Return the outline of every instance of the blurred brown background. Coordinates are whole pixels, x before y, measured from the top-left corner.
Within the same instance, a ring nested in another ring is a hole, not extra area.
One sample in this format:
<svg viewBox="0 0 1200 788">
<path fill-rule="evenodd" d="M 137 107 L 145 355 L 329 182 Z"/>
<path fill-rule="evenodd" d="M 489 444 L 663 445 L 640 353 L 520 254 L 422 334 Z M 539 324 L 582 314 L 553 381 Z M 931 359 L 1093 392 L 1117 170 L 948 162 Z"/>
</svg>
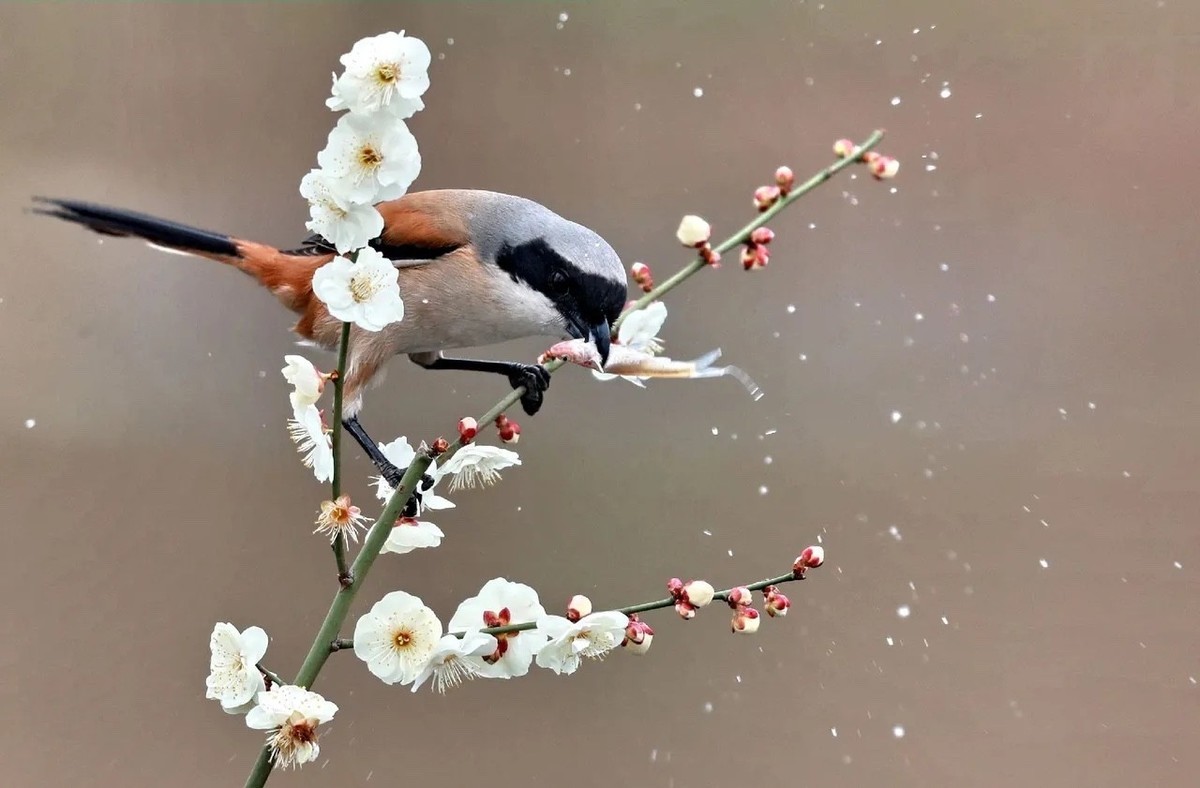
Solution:
<svg viewBox="0 0 1200 788">
<path fill-rule="evenodd" d="M 1198 763 L 1200 371 L 1196 362 L 1196 129 L 1200 127 L 1200 9 L 1186 1 L 809 3 L 5 4 L 0 10 L 0 233 L 6 241 L 0 299 L 6 382 L 0 389 L 4 525 L 0 759 L 6 785 L 240 785 L 262 738 L 202 698 L 212 622 L 263 625 L 272 637 L 267 663 L 292 676 L 334 589 L 329 549 L 309 532 L 321 491 L 287 442 L 282 355 L 293 350 L 289 314 L 238 274 L 23 214 L 32 193 L 95 199 L 283 245 L 305 236 L 298 186 L 335 119 L 322 106 L 337 59 L 358 37 L 404 27 L 435 52 L 426 109 L 412 123 L 426 162 L 417 187 L 474 186 L 529 195 L 605 234 L 627 261 L 648 260 L 661 278 L 687 259 L 672 238 L 680 214 L 697 211 L 726 231 L 750 218 L 750 192 L 783 162 L 805 175 L 830 161 L 832 140 L 883 126 L 903 171 L 893 185 L 842 176 L 778 220 L 771 268 L 752 276 L 729 264 L 672 295 L 665 337 L 677 358 L 720 347 L 768 392 L 757 404 L 732 380 L 598 384 L 580 369 L 557 376 L 544 414 L 524 422 L 523 463 L 492 491 L 459 493 L 441 549 L 380 560 L 358 609 L 395 587 L 418 593 L 443 615 L 496 574 L 534 584 L 550 607 L 581 591 L 605 607 L 656 597 L 673 573 L 729 584 L 779 572 L 803 546 L 822 538 L 830 560 L 792 594 L 797 609 L 750 640 L 731 637 L 721 610 L 684 625 L 665 612 L 651 618 L 660 635 L 646 660 L 617 654 L 567 680 L 542 671 L 522 681 L 475 683 L 444 697 L 381 686 L 352 655 L 335 655 L 316 688 L 342 706 L 314 766 L 273 780 L 286 785 L 733 786 L 780 783 L 998 786 L 1192 784 Z M 368 402 L 366 423 L 381 436 L 435 436 L 504 393 L 500 381 L 461 373 L 422 373 L 401 359 Z M 529 360 L 546 345 L 534 339 L 486 352 Z M 352 491 L 365 502 L 368 463 L 355 454 Z"/>
</svg>

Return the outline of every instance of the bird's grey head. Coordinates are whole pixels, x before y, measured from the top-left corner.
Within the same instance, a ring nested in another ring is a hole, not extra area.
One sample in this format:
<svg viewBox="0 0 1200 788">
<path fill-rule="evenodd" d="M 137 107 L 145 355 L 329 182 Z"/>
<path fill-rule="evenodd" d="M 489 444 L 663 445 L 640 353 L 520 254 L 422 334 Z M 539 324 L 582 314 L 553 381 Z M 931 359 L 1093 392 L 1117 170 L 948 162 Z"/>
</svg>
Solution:
<svg viewBox="0 0 1200 788">
<path fill-rule="evenodd" d="M 484 260 L 493 261 L 503 273 L 548 299 L 561 318 L 561 328 L 568 336 L 595 340 L 603 362 L 607 362 L 611 326 L 619 316 L 627 300 L 627 281 L 623 265 L 613 248 L 594 231 L 565 219 L 539 204 L 522 198 L 497 195 L 496 201 L 489 206 L 487 221 L 475 223 L 483 232 L 475 241 Z"/>
</svg>

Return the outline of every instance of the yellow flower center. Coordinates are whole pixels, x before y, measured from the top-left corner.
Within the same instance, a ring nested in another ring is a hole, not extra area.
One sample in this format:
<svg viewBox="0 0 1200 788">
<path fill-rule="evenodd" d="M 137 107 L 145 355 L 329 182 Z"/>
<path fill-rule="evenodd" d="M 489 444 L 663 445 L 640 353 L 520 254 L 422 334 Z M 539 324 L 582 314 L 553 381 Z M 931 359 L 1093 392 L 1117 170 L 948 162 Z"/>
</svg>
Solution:
<svg viewBox="0 0 1200 788">
<path fill-rule="evenodd" d="M 383 155 L 370 143 L 366 143 L 360 149 L 358 153 L 359 164 L 365 169 L 371 170 L 377 168 L 383 161 Z"/>
<path fill-rule="evenodd" d="M 412 634 L 406 630 L 399 630 L 394 633 L 392 638 L 394 646 L 396 650 L 403 650 L 409 647 L 413 640 Z"/>
<path fill-rule="evenodd" d="M 374 277 L 367 275 L 359 275 L 351 278 L 349 288 L 353 298 L 358 303 L 362 303 L 371 299 L 378 291 L 378 287 Z"/>
<path fill-rule="evenodd" d="M 382 83 L 388 84 L 393 83 L 399 79 L 401 75 L 400 67 L 398 63 L 382 63 L 377 68 L 375 74 L 377 80 Z"/>
</svg>

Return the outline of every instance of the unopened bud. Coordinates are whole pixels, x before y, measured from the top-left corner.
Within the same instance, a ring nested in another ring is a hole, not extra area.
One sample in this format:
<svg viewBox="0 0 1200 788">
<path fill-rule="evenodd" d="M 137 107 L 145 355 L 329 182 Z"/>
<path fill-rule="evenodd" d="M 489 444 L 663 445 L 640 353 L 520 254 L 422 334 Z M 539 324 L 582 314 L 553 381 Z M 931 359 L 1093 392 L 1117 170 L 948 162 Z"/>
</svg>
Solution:
<svg viewBox="0 0 1200 788">
<path fill-rule="evenodd" d="M 675 603 L 674 607 L 678 615 L 685 620 L 689 620 L 695 617 L 696 609 L 693 605 L 686 601 L 681 599 Z"/>
<path fill-rule="evenodd" d="M 514 444 L 519 442 L 521 431 L 520 425 L 516 422 L 512 421 L 508 421 L 505 426 L 499 429 L 499 436 L 502 442 L 509 444 Z"/>
<path fill-rule="evenodd" d="M 509 422 L 508 417 L 503 412 L 496 417 L 495 422 L 495 426 L 499 429 L 503 429 Z"/>
<path fill-rule="evenodd" d="M 678 578 L 671 578 L 668 582 L 667 589 L 672 596 L 677 599 L 681 596 L 684 583 Z"/>
<path fill-rule="evenodd" d="M 793 574 L 798 577 L 803 577 L 806 569 L 819 567 L 823 564 L 824 558 L 824 552 L 823 547 L 817 545 L 805 548 L 802 552 L 796 559 L 793 566 Z"/>
<path fill-rule="evenodd" d="M 838 140 L 834 143 L 833 150 L 836 156 L 844 159 L 858 154 L 859 149 L 853 140 L 843 138 Z"/>
<path fill-rule="evenodd" d="M 795 181 L 795 177 L 793 172 L 790 167 L 784 166 L 780 166 L 775 173 L 775 177 L 776 185 L 780 188 L 782 193 L 786 194 L 793 188 Z"/>
<path fill-rule="evenodd" d="M 461 418 L 458 424 L 458 430 L 460 438 L 465 442 L 469 442 L 474 439 L 478 431 L 478 426 L 476 420 L 472 417 Z"/>
<path fill-rule="evenodd" d="M 700 253 L 703 260 L 710 266 L 714 268 L 719 267 L 721 258 L 720 253 L 710 247 L 707 244 L 701 248 Z"/>
<path fill-rule="evenodd" d="M 781 193 L 780 187 L 772 185 L 770 186 L 765 185 L 758 187 L 754 193 L 754 204 L 759 211 L 765 211 L 777 202 Z"/>
<path fill-rule="evenodd" d="M 732 589 L 727 596 L 727 601 L 730 607 L 735 609 L 753 604 L 753 597 L 752 593 L 746 586 L 740 586 Z"/>
<path fill-rule="evenodd" d="M 624 644 L 628 652 L 635 655 L 645 655 L 649 650 L 651 646 L 653 638 L 653 632 L 647 632 L 640 641 L 629 640 Z"/>
<path fill-rule="evenodd" d="M 764 590 L 765 610 L 770 617 L 782 617 L 786 615 L 791 605 L 789 598 L 780 592 L 776 586 L 769 586 Z"/>
<path fill-rule="evenodd" d="M 759 613 L 757 610 L 751 607 L 742 607 L 737 609 L 732 618 L 731 628 L 734 633 L 753 634 L 758 631 L 761 621 Z"/>
<path fill-rule="evenodd" d="M 677 238 L 685 247 L 698 248 L 709 240 L 711 233 L 711 227 L 703 218 L 693 215 L 688 215 L 683 217 L 677 231 Z"/>
<path fill-rule="evenodd" d="M 866 152 L 861 155 L 861 160 L 869 166 L 882 156 L 876 151 L 872 150 Z"/>
<path fill-rule="evenodd" d="M 682 598 L 694 607 L 699 608 L 705 607 L 712 602 L 715 594 L 715 590 L 711 584 L 703 580 L 693 580 L 684 585 L 682 589 Z"/>
<path fill-rule="evenodd" d="M 741 257 L 744 270 L 756 270 L 766 267 L 769 262 L 769 251 L 765 245 L 752 244 L 743 249 Z"/>
<path fill-rule="evenodd" d="M 430 449 L 431 452 L 435 457 L 447 451 L 449 447 L 449 443 L 444 437 L 440 437 L 434 441 Z"/>
<path fill-rule="evenodd" d="M 898 160 L 889 156 L 880 156 L 870 162 L 869 167 L 874 177 L 880 180 L 893 178 L 898 172 L 900 164 Z"/>
<path fill-rule="evenodd" d="M 631 654 L 642 655 L 648 651 L 652 641 L 654 633 L 653 629 L 646 623 L 638 619 L 637 614 L 631 614 L 625 632 L 625 637 L 621 645 L 629 650 Z"/>
<path fill-rule="evenodd" d="M 592 612 L 592 604 L 589 598 L 583 595 L 575 595 L 569 600 L 566 618 L 573 623 L 588 615 Z"/>
<path fill-rule="evenodd" d="M 634 281 L 640 283 L 643 279 L 648 278 L 651 274 L 649 266 L 642 262 L 634 262 L 631 266 L 631 273 Z"/>
<path fill-rule="evenodd" d="M 774 232 L 767 227 L 763 226 L 755 229 L 750 236 L 750 242 L 754 244 L 768 244 L 773 240 L 775 236 Z"/>
</svg>

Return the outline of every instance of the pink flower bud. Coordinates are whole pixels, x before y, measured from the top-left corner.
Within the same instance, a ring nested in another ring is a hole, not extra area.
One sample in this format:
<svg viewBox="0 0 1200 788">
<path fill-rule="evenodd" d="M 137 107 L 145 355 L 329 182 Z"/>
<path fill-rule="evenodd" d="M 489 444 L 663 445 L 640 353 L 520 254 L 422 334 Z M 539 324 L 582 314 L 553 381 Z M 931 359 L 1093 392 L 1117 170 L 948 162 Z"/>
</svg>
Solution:
<svg viewBox="0 0 1200 788">
<path fill-rule="evenodd" d="M 629 653 L 636 655 L 644 655 L 649 651 L 653 638 L 653 632 L 647 632 L 640 641 L 635 641 L 631 639 L 626 641 L 624 645 L 627 649 Z"/>
<path fill-rule="evenodd" d="M 754 244 L 744 248 L 741 257 L 744 270 L 755 270 L 763 268 L 769 263 L 769 252 L 766 246 Z"/>
<path fill-rule="evenodd" d="M 506 414 L 502 413 L 496 417 L 495 422 L 495 426 L 499 429 L 503 429 L 509 424 L 509 420 Z"/>
<path fill-rule="evenodd" d="M 677 613 L 685 620 L 689 620 L 695 617 L 696 608 L 687 601 L 680 599 L 682 600 L 677 601 L 674 606 Z"/>
<path fill-rule="evenodd" d="M 477 435 L 478 427 L 476 420 L 472 417 L 461 418 L 458 424 L 458 431 L 461 439 L 465 442 L 470 442 Z"/>
<path fill-rule="evenodd" d="M 575 622 L 588 615 L 592 612 L 592 604 L 589 598 L 583 595 L 575 595 L 569 600 L 566 617 L 569 621 Z"/>
<path fill-rule="evenodd" d="M 824 558 L 824 552 L 823 547 L 817 545 L 805 548 L 802 552 L 796 559 L 793 566 L 793 574 L 797 577 L 803 577 L 806 569 L 819 567 L 823 564 Z"/>
<path fill-rule="evenodd" d="M 671 578 L 668 582 L 667 589 L 672 596 L 677 599 L 682 595 L 683 583 L 679 578 Z"/>
<path fill-rule="evenodd" d="M 795 177 L 793 172 L 790 167 L 784 166 L 780 166 L 775 173 L 775 178 L 776 184 L 780 189 L 783 194 L 787 194 L 793 187 L 795 182 Z"/>
<path fill-rule="evenodd" d="M 750 242 L 754 244 L 768 244 L 773 240 L 775 236 L 774 232 L 767 227 L 763 226 L 755 229 L 750 236 Z"/>
<path fill-rule="evenodd" d="M 761 621 L 758 611 L 751 607 L 740 607 L 734 614 L 731 624 L 731 628 L 734 633 L 753 634 L 758 631 Z"/>
<path fill-rule="evenodd" d="M 499 429 L 499 436 L 502 442 L 509 444 L 514 444 L 519 442 L 521 431 L 520 425 L 516 422 L 509 420 L 505 426 Z"/>
<path fill-rule="evenodd" d="M 634 262 L 631 267 L 631 273 L 635 282 L 640 283 L 651 276 L 651 272 L 649 266 L 642 262 Z"/>
<path fill-rule="evenodd" d="M 777 202 L 781 193 L 780 187 L 772 185 L 770 186 L 765 185 L 759 187 L 754 193 L 754 204 L 759 211 L 765 211 Z"/>
<path fill-rule="evenodd" d="M 889 156 L 879 156 L 869 163 L 869 167 L 874 177 L 880 180 L 893 178 L 898 172 L 900 165 L 898 160 Z"/>
<path fill-rule="evenodd" d="M 877 151 L 872 150 L 866 152 L 861 155 L 861 160 L 869 166 L 881 156 Z"/>
<path fill-rule="evenodd" d="M 688 215 L 682 219 L 677 231 L 677 238 L 685 247 L 698 248 L 707 242 L 711 236 L 711 227 L 705 220 L 698 216 Z"/>
<path fill-rule="evenodd" d="M 774 586 L 769 586 L 764 590 L 765 606 L 765 610 L 770 617 L 781 617 L 786 615 L 791 604 L 787 596 L 779 592 L 778 588 Z"/>
<path fill-rule="evenodd" d="M 730 607 L 735 609 L 753 604 L 753 594 L 746 586 L 740 586 L 732 589 L 728 594 L 727 601 Z"/>
<path fill-rule="evenodd" d="M 714 269 L 720 266 L 721 255 L 715 250 L 706 244 L 706 245 L 702 247 L 700 253 L 703 260 Z"/>
<path fill-rule="evenodd" d="M 639 655 L 645 654 L 649 649 L 654 633 L 653 629 L 646 623 L 638 619 L 637 614 L 631 614 L 625 632 L 625 636 L 621 646 L 628 648 L 631 653 Z"/>
<path fill-rule="evenodd" d="M 444 437 L 440 437 L 432 443 L 431 451 L 435 457 L 447 451 L 449 447 L 448 441 Z"/>
<path fill-rule="evenodd" d="M 703 580 L 693 580 L 684 585 L 682 589 L 682 599 L 691 605 L 696 608 L 701 608 L 706 606 L 712 602 L 715 594 L 715 590 L 711 584 Z"/>
<path fill-rule="evenodd" d="M 836 156 L 844 159 L 858 154 L 859 149 L 853 140 L 843 138 L 838 140 L 834 143 L 833 150 Z"/>
</svg>

